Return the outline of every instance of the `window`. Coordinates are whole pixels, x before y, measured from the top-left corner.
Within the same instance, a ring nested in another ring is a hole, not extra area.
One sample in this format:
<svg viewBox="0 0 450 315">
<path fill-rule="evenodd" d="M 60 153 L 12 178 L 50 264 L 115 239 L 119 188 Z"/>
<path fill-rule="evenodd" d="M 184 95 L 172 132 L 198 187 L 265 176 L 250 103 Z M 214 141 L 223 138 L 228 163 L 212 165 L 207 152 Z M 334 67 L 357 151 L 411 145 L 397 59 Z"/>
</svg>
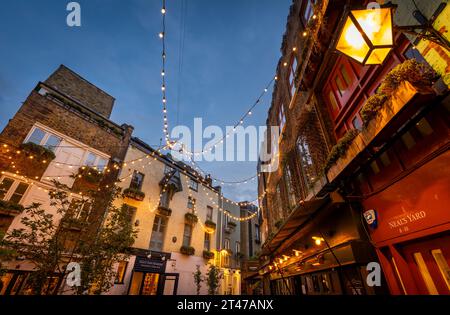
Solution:
<svg viewBox="0 0 450 315">
<path fill-rule="evenodd" d="M 257 224 L 255 224 L 255 240 L 256 242 L 260 242 L 260 226 Z"/>
<path fill-rule="evenodd" d="M 56 149 L 59 145 L 62 139 L 58 137 L 37 127 L 35 127 L 31 134 L 26 141 L 27 142 L 31 142 L 40 145 L 44 146 L 50 150 L 55 151 Z"/>
<path fill-rule="evenodd" d="M 342 79 L 338 76 L 336 76 L 335 79 L 336 86 L 338 87 L 338 90 L 341 96 L 343 96 L 346 90 L 346 86 L 344 86 Z"/>
<path fill-rule="evenodd" d="M 283 131 L 284 127 L 286 123 L 286 119 L 284 111 L 284 106 L 285 105 L 281 104 L 279 109 L 278 122 L 280 130 L 280 135 Z"/>
<path fill-rule="evenodd" d="M 330 90 L 328 96 L 333 112 L 335 112 L 339 111 L 339 106 L 333 91 Z"/>
<path fill-rule="evenodd" d="M 141 190 L 142 188 L 144 178 L 144 174 L 140 173 L 141 172 L 134 171 L 131 181 L 130 186 L 130 188 L 138 190 Z"/>
<path fill-rule="evenodd" d="M 84 165 L 85 165 L 89 167 L 94 167 L 98 169 L 99 171 L 103 171 L 105 167 L 106 167 L 108 163 L 108 159 L 103 158 L 91 152 L 88 152 Z"/>
<path fill-rule="evenodd" d="M 73 199 L 72 200 L 70 204 L 68 214 L 71 218 L 76 219 L 77 219 L 82 222 L 87 222 L 89 218 L 90 213 L 92 209 L 92 207 L 91 203 L 90 203 L 85 200 Z"/>
<path fill-rule="evenodd" d="M 209 233 L 205 233 L 204 238 L 204 249 L 208 251 L 210 251 L 210 235 Z"/>
<path fill-rule="evenodd" d="M 353 118 L 352 123 L 353 127 L 358 130 L 362 130 L 362 126 L 363 126 L 361 118 L 360 119 L 359 115 L 357 115 Z"/>
<path fill-rule="evenodd" d="M 196 181 L 191 178 L 189 180 L 189 188 L 195 191 L 198 191 L 198 185 L 197 181 Z"/>
<path fill-rule="evenodd" d="M 28 139 L 28 142 L 31 142 L 40 145 L 43 140 L 45 136 L 45 132 L 42 130 L 38 128 L 35 128 L 31 135 Z"/>
<path fill-rule="evenodd" d="M 224 249 L 229 250 L 230 250 L 230 239 L 226 238 L 224 240 Z"/>
<path fill-rule="evenodd" d="M 150 244 L 150 250 L 157 251 L 161 252 L 163 249 L 164 238 L 167 225 L 167 218 L 159 215 L 156 215 L 154 220 Z"/>
<path fill-rule="evenodd" d="M 97 165 L 98 170 L 102 172 L 105 168 L 108 162 L 107 159 L 101 158 L 99 158 Z"/>
<path fill-rule="evenodd" d="M 18 181 L 14 181 L 13 179 L 5 177 L 0 184 L 0 199 L 14 203 L 15 203 L 19 204 L 23 197 L 29 186 L 28 184 Z"/>
<path fill-rule="evenodd" d="M 384 166 L 386 167 L 390 165 L 391 163 L 389 156 L 387 152 L 384 152 L 384 153 L 380 155 L 380 160 L 383 165 Z"/>
<path fill-rule="evenodd" d="M 450 290 L 450 268 L 441 250 L 442 249 L 435 249 L 431 251 L 431 253 L 433 257 L 446 284 L 449 290 Z"/>
<path fill-rule="evenodd" d="M 296 87 L 295 84 L 296 75 L 297 65 L 297 59 L 295 55 L 293 55 L 291 62 L 289 74 L 289 80 L 290 92 L 291 100 L 294 96 Z"/>
<path fill-rule="evenodd" d="M 192 225 L 189 224 L 185 224 L 183 236 L 183 246 L 189 246 L 191 245 L 192 231 Z"/>
<path fill-rule="evenodd" d="M 416 142 L 410 132 L 409 131 L 407 132 L 401 136 L 401 138 L 405 146 L 408 150 L 415 146 Z"/>
<path fill-rule="evenodd" d="M 137 208 L 129 205 L 127 204 L 123 204 L 124 209 L 126 212 L 128 214 L 130 223 L 133 224 L 135 223 L 135 219 L 137 211 Z"/>
<path fill-rule="evenodd" d="M 209 206 L 207 206 L 207 212 L 206 219 L 208 220 L 212 220 L 213 216 L 213 208 Z"/>
<path fill-rule="evenodd" d="M 240 242 L 236 241 L 235 246 L 235 253 L 237 254 L 241 253 L 241 251 Z"/>
<path fill-rule="evenodd" d="M 378 174 L 380 171 L 380 169 L 378 165 L 377 161 L 373 161 L 370 165 L 371 168 L 374 174 Z"/>
<path fill-rule="evenodd" d="M 433 129 L 432 128 L 428 122 L 426 118 L 422 118 L 416 125 L 417 130 L 418 130 L 423 137 L 425 137 L 433 133 Z"/>
<path fill-rule="evenodd" d="M 195 207 L 196 201 L 194 198 L 190 197 L 188 197 L 188 199 L 187 208 L 193 211 L 194 211 Z"/>
<path fill-rule="evenodd" d="M 285 175 L 285 183 L 287 191 L 289 204 L 289 207 L 292 208 L 296 206 L 296 194 L 295 194 L 293 178 L 291 170 L 289 166 L 289 164 L 286 164 L 284 171 Z"/>
<path fill-rule="evenodd" d="M 123 284 L 124 282 L 124 280 L 128 263 L 127 261 L 120 261 L 118 267 L 116 274 L 115 280 L 115 284 Z"/>
<path fill-rule="evenodd" d="M 14 180 L 5 177 L 1 183 L 0 184 L 0 199 L 4 199 L 6 195 L 10 189 L 13 184 L 14 184 Z"/>
<path fill-rule="evenodd" d="M 306 2 L 306 6 L 303 14 L 304 22 L 307 24 L 312 16 L 313 14 L 313 6 L 315 2 L 315 0 L 307 0 Z"/>
</svg>

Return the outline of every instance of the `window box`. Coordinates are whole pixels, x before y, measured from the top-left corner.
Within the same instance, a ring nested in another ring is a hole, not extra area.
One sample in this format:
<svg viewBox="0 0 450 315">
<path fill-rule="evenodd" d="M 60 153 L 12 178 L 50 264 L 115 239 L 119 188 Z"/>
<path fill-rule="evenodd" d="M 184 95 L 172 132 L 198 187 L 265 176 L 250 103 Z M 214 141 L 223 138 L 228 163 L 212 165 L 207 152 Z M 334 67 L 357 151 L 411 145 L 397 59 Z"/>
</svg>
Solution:
<svg viewBox="0 0 450 315">
<path fill-rule="evenodd" d="M 22 205 L 14 203 L 13 202 L 0 200 L 0 212 L 6 214 L 14 216 L 23 212 L 24 208 Z"/>
<path fill-rule="evenodd" d="M 145 193 L 139 190 L 132 188 L 128 188 L 123 191 L 123 196 L 129 198 L 139 201 L 143 201 L 145 197 Z"/>
<path fill-rule="evenodd" d="M 214 259 L 215 256 L 213 252 L 205 250 L 203 252 L 203 258 L 207 260 Z"/>
<path fill-rule="evenodd" d="M 161 206 L 159 206 L 157 210 L 158 214 L 164 216 L 168 217 L 171 216 L 172 212 L 172 210 L 168 208 Z"/>
<path fill-rule="evenodd" d="M 237 224 L 235 222 L 231 221 L 230 220 L 227 224 L 227 226 L 233 229 L 236 228 Z"/>
<path fill-rule="evenodd" d="M 432 94 L 431 90 L 420 90 L 407 81 L 402 81 L 398 86 L 391 96 L 387 98 L 385 102 L 381 106 L 374 118 L 369 121 L 359 134 L 351 139 L 344 137 L 335 147 L 341 146 L 338 155 L 328 161 L 325 171 L 329 182 L 331 182 L 339 176 L 362 151 L 366 148 L 397 115 L 417 94 Z M 333 148 L 335 152 L 338 149 Z M 344 145 L 341 144 L 344 140 Z"/>
<path fill-rule="evenodd" d="M 56 157 L 54 152 L 49 149 L 45 147 L 31 142 L 28 142 L 21 145 L 20 148 L 23 152 L 29 155 L 29 156 L 32 155 L 37 158 L 45 160 L 50 161 L 54 160 Z"/>
<path fill-rule="evenodd" d="M 196 224 L 198 221 L 198 217 L 194 214 L 189 212 L 185 214 L 185 222 L 192 225 Z"/>
<path fill-rule="evenodd" d="M 245 258 L 245 254 L 240 252 L 236 253 L 236 257 L 239 261 L 240 260 Z"/>
<path fill-rule="evenodd" d="M 180 253 L 184 255 L 191 256 L 195 254 L 195 248 L 191 246 L 182 246 L 180 249 Z"/>
<path fill-rule="evenodd" d="M 78 170 L 78 174 L 74 175 L 75 181 L 71 189 L 76 192 L 83 192 L 96 191 L 98 188 L 100 183 L 103 178 L 103 173 L 93 168 L 85 166 Z"/>
<path fill-rule="evenodd" d="M 206 220 L 205 222 L 205 226 L 207 227 L 215 230 L 216 228 L 216 223 L 211 220 Z"/>
</svg>

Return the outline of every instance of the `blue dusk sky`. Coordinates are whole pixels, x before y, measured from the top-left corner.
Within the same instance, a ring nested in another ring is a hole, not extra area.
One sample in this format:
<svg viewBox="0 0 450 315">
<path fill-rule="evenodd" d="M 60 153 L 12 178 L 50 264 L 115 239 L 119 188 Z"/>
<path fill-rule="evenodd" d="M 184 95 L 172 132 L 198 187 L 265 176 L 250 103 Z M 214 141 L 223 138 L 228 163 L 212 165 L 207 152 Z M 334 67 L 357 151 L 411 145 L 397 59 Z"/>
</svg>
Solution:
<svg viewBox="0 0 450 315">
<path fill-rule="evenodd" d="M 0 128 L 1 131 L 39 81 L 43 81 L 62 63 L 117 99 L 111 119 L 118 124 L 127 123 L 135 127 L 134 135 L 154 146 L 159 144 L 162 137 L 161 92 L 161 42 L 157 35 L 161 30 L 161 1 L 151 0 L 80 0 L 82 26 L 70 28 L 66 23 L 68 0 L 1 0 L 0 5 Z M 167 46 L 167 94 L 170 126 L 181 125 L 192 127 L 194 118 L 202 117 L 204 126 L 216 125 L 222 128 L 233 125 L 250 106 L 275 74 L 276 65 L 280 57 L 280 48 L 291 0 L 167 0 L 166 40 Z M 215 177 L 233 181 L 254 176 L 256 171 L 256 162 L 200 162 L 200 166 Z M 256 199 L 256 184 L 255 180 L 245 185 L 223 187 L 225 196 L 239 201 Z M 272 95 L 271 90 L 253 112 L 246 125 L 263 126 L 265 122 Z"/>
</svg>

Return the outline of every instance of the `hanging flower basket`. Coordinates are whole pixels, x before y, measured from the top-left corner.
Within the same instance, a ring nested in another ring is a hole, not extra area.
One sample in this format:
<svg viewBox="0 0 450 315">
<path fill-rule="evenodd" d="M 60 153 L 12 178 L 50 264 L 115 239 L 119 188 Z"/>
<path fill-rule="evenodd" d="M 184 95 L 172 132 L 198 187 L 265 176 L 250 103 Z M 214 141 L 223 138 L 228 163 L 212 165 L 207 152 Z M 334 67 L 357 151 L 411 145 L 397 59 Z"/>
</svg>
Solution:
<svg viewBox="0 0 450 315">
<path fill-rule="evenodd" d="M 180 249 L 180 253 L 184 255 L 191 256 L 195 254 L 195 248 L 191 246 L 182 246 Z"/>
<path fill-rule="evenodd" d="M 26 142 L 28 143 L 21 144 L 20 149 L 24 152 L 29 155 L 35 156 L 36 158 L 45 160 L 50 161 L 54 160 L 56 157 L 53 151 L 45 147 L 31 142 Z"/>
</svg>

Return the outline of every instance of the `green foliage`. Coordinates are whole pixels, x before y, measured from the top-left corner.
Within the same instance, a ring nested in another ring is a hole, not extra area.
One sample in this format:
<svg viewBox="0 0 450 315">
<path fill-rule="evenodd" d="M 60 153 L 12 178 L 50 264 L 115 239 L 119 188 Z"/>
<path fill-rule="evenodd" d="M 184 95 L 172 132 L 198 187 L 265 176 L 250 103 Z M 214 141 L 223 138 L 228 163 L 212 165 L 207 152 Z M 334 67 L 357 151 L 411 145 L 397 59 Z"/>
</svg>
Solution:
<svg viewBox="0 0 450 315">
<path fill-rule="evenodd" d="M 185 215 L 185 221 L 190 224 L 194 224 L 198 222 L 198 218 L 197 215 L 194 214 L 190 212 L 187 212 Z"/>
<path fill-rule="evenodd" d="M 213 259 L 215 255 L 214 254 L 213 252 L 206 250 L 204 250 L 203 253 L 203 258 L 208 260 Z"/>
<path fill-rule="evenodd" d="M 380 93 L 376 93 L 368 98 L 366 102 L 362 108 L 360 112 L 361 117 L 364 124 L 365 125 L 367 125 L 373 118 L 377 116 L 381 109 L 384 103 L 387 101 L 388 97 L 386 94 Z"/>
<path fill-rule="evenodd" d="M 24 207 L 22 205 L 8 201 L 0 200 L 0 210 L 9 211 L 19 212 L 23 212 L 24 211 Z"/>
<path fill-rule="evenodd" d="M 123 196 L 134 199 L 138 201 L 143 201 L 145 197 L 145 193 L 137 189 L 131 187 L 126 189 L 123 192 Z"/>
<path fill-rule="evenodd" d="M 437 75 L 432 68 L 425 64 L 417 61 L 416 59 L 409 59 L 393 68 L 386 76 L 380 86 L 377 92 L 381 94 L 391 95 L 399 86 L 403 81 L 407 81 L 414 85 L 419 86 L 431 86 L 437 78 Z"/>
<path fill-rule="evenodd" d="M 73 261 L 79 262 L 81 269 L 81 287 L 75 288 L 73 294 L 100 294 L 107 291 L 111 287 L 114 277 L 113 264 L 126 258 L 125 250 L 133 245 L 136 235 L 131 222 L 131 215 L 126 208 L 118 208 L 114 206 L 114 200 L 118 198 L 120 192 L 117 188 L 111 192 L 95 196 L 98 203 L 103 201 L 108 214 L 104 223 L 101 215 L 97 221 L 81 224 L 76 218 L 76 210 L 89 200 L 81 200 L 75 204 L 69 200 L 69 190 L 67 186 L 54 181 L 55 189 L 50 190 L 49 194 L 51 207 L 56 209 L 56 216 L 63 218 L 61 222 L 39 204 L 35 203 L 24 209 L 25 213 L 21 220 L 23 227 L 12 231 L 5 237 L 5 246 L 34 264 L 35 270 L 30 276 L 32 291 L 36 294 L 49 294 L 47 278 L 57 273 L 63 277 L 68 273 L 64 266 Z M 79 231 L 76 235 L 67 233 L 75 228 Z"/>
<path fill-rule="evenodd" d="M 56 157 L 53 151 L 43 146 L 36 144 L 32 142 L 29 142 L 21 144 L 20 149 L 26 153 L 31 155 L 35 155 L 45 160 L 46 160 L 50 161 L 55 159 Z"/>
<path fill-rule="evenodd" d="M 204 280 L 204 278 L 200 270 L 200 266 L 198 264 L 196 267 L 196 272 L 193 273 L 194 281 L 194 282 L 196 286 L 196 291 L 197 295 L 200 295 L 200 291 L 201 289 L 202 283 Z"/>
<path fill-rule="evenodd" d="M 230 227 L 235 228 L 237 226 L 236 222 L 232 221 L 228 221 L 227 225 Z"/>
<path fill-rule="evenodd" d="M 84 166 L 80 168 L 79 167 L 78 173 L 75 177 L 76 179 L 77 175 L 81 175 L 83 179 L 93 184 L 98 184 L 103 178 L 103 173 L 100 171 L 88 166 Z"/>
<path fill-rule="evenodd" d="M 348 131 L 332 149 L 329 154 L 324 169 L 326 173 L 337 161 L 337 160 L 345 155 L 349 147 L 353 141 L 359 133 L 359 131 L 355 129 L 353 129 Z"/>
<path fill-rule="evenodd" d="M 3 266 L 3 262 L 10 260 L 14 255 L 15 253 L 14 251 L 8 248 L 4 240 L 5 234 L 3 231 L 0 231 L 0 278 L 6 271 Z M 2 284 L 0 283 L 0 288 Z"/>
<path fill-rule="evenodd" d="M 208 289 L 208 294 L 211 295 L 216 295 L 219 287 L 219 282 L 221 278 L 220 272 L 219 268 L 213 265 L 210 265 L 209 269 L 206 275 L 206 281 Z"/>
<path fill-rule="evenodd" d="M 191 246 L 182 246 L 180 249 L 180 253 L 184 255 L 191 256 L 195 254 L 195 248 Z"/>
</svg>

